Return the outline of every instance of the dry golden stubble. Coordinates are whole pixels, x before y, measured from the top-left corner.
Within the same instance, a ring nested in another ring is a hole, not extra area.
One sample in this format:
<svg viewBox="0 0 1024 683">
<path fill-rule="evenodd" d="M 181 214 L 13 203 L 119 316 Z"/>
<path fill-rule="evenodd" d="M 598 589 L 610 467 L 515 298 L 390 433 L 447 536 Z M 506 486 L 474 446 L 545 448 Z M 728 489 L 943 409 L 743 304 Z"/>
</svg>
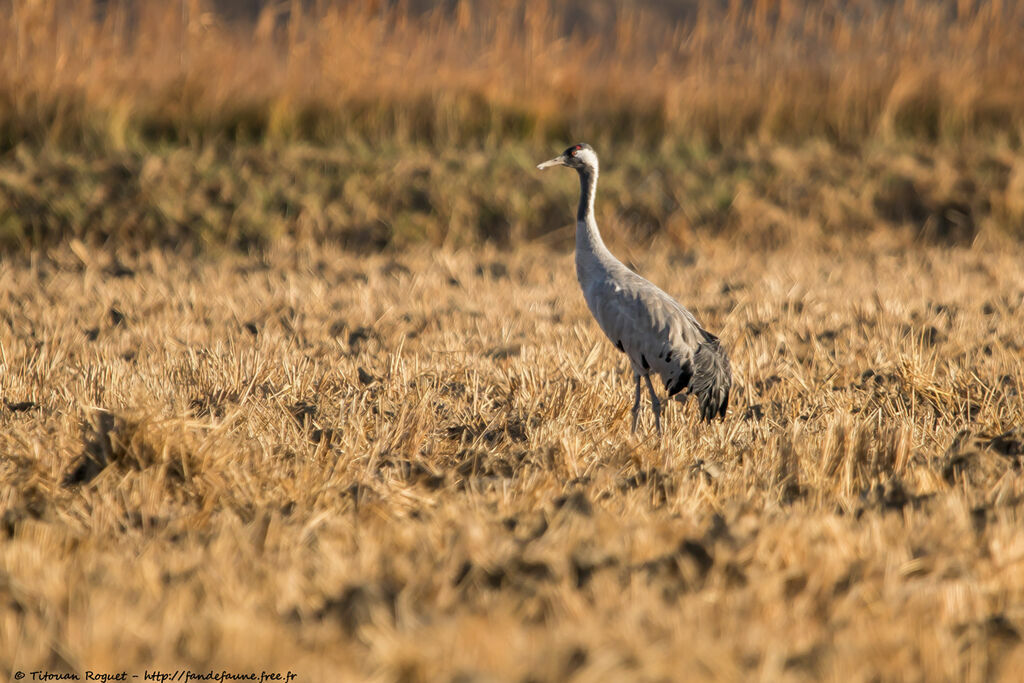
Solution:
<svg viewBox="0 0 1024 683">
<path fill-rule="evenodd" d="M 111 255 L 80 245 L 9 265 L 0 276 L 0 393 L 1 635 L 4 667 L 144 668 L 159 664 L 296 670 L 316 681 L 335 676 L 424 679 L 462 675 L 498 679 L 656 677 L 801 679 L 823 677 L 1006 678 L 1020 662 L 1020 474 L 1022 274 L 1019 245 L 996 241 L 970 249 L 798 248 L 764 252 L 710 238 L 684 266 L 669 252 L 631 254 L 640 271 L 686 301 L 729 345 L 740 388 L 724 423 L 700 426 L 692 406 L 671 405 L 660 444 L 647 417 L 637 438 L 629 435 L 630 376 L 584 310 L 568 254 L 543 249 L 430 251 L 364 257 L 287 242 L 265 256 L 188 260 L 159 251 L 119 255 L 122 275 L 113 275 Z"/>
</svg>

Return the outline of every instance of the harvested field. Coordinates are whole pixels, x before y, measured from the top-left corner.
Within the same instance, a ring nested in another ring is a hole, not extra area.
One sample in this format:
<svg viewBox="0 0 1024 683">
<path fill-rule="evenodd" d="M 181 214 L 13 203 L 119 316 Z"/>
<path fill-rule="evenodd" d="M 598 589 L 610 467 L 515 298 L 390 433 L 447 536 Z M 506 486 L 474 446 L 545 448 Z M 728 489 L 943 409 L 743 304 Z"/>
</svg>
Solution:
<svg viewBox="0 0 1024 683">
<path fill-rule="evenodd" d="M 613 249 L 690 305 L 730 346 L 739 387 L 725 422 L 698 425 L 693 406 L 671 406 L 661 444 L 647 414 L 637 437 L 630 436 L 631 375 L 584 310 L 567 251 L 542 249 L 415 250 L 368 256 L 286 242 L 262 257 L 187 258 L 157 249 L 114 258 L 80 243 L 8 262 L 0 275 L 0 480 L 0 643 L 0 670 L 111 670 L 185 666 L 198 670 L 293 670 L 305 681 L 372 677 L 386 680 L 833 679 L 1012 680 L 1024 661 L 1024 546 L 1020 536 L 1024 407 L 1021 344 L 1024 255 L 1018 242 L 983 238 L 971 249 L 914 247 L 887 234 L 840 249 L 793 247 L 766 252 L 711 237 L 686 250 L 628 248 L 609 226 Z"/>
</svg>

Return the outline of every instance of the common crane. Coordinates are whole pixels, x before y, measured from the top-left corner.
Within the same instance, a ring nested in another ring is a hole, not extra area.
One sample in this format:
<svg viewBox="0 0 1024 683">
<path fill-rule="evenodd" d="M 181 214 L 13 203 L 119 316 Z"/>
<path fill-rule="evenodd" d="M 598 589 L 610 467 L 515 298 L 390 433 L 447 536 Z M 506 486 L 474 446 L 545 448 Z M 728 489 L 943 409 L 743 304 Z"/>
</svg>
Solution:
<svg viewBox="0 0 1024 683">
<path fill-rule="evenodd" d="M 652 371 L 661 377 L 669 396 L 683 403 L 691 393 L 697 396 L 701 417 L 705 422 L 725 415 L 732 381 L 730 362 L 718 338 L 704 329 L 692 314 L 662 290 L 628 268 L 612 255 L 603 243 L 594 215 L 594 200 L 599 172 L 598 157 L 589 144 L 575 144 L 560 155 L 537 166 L 541 170 L 556 166 L 566 166 L 575 169 L 579 175 L 581 190 L 577 214 L 575 257 L 577 275 L 588 307 L 602 330 L 612 343 L 629 358 L 635 377 L 635 398 L 632 413 L 632 431 L 636 430 L 641 398 L 641 379 L 646 380 L 657 430 L 661 434 L 660 412 L 661 406 L 650 377 Z"/>
</svg>

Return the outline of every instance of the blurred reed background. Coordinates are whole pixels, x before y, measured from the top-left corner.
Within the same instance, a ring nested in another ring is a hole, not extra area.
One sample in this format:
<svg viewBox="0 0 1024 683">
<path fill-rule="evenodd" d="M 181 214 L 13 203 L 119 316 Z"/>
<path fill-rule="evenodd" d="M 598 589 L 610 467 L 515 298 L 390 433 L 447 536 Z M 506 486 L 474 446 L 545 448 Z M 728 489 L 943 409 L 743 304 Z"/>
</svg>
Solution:
<svg viewBox="0 0 1024 683">
<path fill-rule="evenodd" d="M 625 209 L 615 213 L 636 240 L 664 234 L 681 244 L 693 228 L 747 225 L 744 205 L 766 216 L 766 202 L 792 219 L 832 232 L 910 226 L 909 234 L 968 244 L 989 221 L 997 231 L 1022 234 L 1024 169 L 1019 152 L 1024 114 L 1024 7 L 1004 2 L 850 2 L 649 0 L 623 3 L 486 0 L 479 2 L 270 2 L 2 0 L 0 33 L 0 246 L 21 249 L 72 235 L 84 238 L 253 246 L 283 234 L 317 236 L 368 249 L 427 240 L 436 244 L 545 238 L 562 223 L 567 191 L 523 180 L 536 158 L 580 139 L 592 142 L 623 177 L 607 176 L 604 192 Z M 765 191 L 765 185 L 806 185 L 813 198 Z M 106 210 L 120 196 L 128 217 L 117 221 Z M 771 245 L 781 239 L 770 227 L 756 236 Z"/>
<path fill-rule="evenodd" d="M 812 135 L 851 144 L 870 136 L 915 136 L 930 140 L 1002 133 L 1018 139 L 1024 119 L 1024 10 L 1017 3 L 957 1 L 933 2 L 674 1 L 567 3 L 533 0 L 465 2 L 204 2 L 79 2 L 68 0 L 8 0 L 0 22 L 0 144 L 8 148 L 25 140 L 121 147 L 147 142 L 227 136 L 233 139 L 362 143 L 413 142 L 442 146 L 491 144 L 499 140 L 564 141 L 576 130 L 587 130 L 594 141 L 658 147 L 697 140 L 714 146 L 749 138 L 794 140 Z"/>
</svg>

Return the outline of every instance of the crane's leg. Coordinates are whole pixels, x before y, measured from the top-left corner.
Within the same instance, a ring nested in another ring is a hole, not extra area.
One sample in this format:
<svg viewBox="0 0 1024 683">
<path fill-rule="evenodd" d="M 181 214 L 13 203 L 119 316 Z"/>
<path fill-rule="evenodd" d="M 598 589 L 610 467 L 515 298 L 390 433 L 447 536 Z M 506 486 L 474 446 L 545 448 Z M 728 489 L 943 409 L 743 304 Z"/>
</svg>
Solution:
<svg viewBox="0 0 1024 683">
<path fill-rule="evenodd" d="M 641 375 L 635 372 L 635 399 L 632 411 L 632 432 L 636 432 L 637 421 L 640 408 L 641 396 Z"/>
<path fill-rule="evenodd" d="M 654 413 L 657 432 L 660 436 L 662 432 L 660 421 L 660 415 L 661 409 L 660 402 L 656 394 L 649 374 L 644 375 L 651 399 L 652 409 Z M 638 390 L 637 396 L 639 400 L 639 379 L 638 377 L 637 392 Z"/>
</svg>

